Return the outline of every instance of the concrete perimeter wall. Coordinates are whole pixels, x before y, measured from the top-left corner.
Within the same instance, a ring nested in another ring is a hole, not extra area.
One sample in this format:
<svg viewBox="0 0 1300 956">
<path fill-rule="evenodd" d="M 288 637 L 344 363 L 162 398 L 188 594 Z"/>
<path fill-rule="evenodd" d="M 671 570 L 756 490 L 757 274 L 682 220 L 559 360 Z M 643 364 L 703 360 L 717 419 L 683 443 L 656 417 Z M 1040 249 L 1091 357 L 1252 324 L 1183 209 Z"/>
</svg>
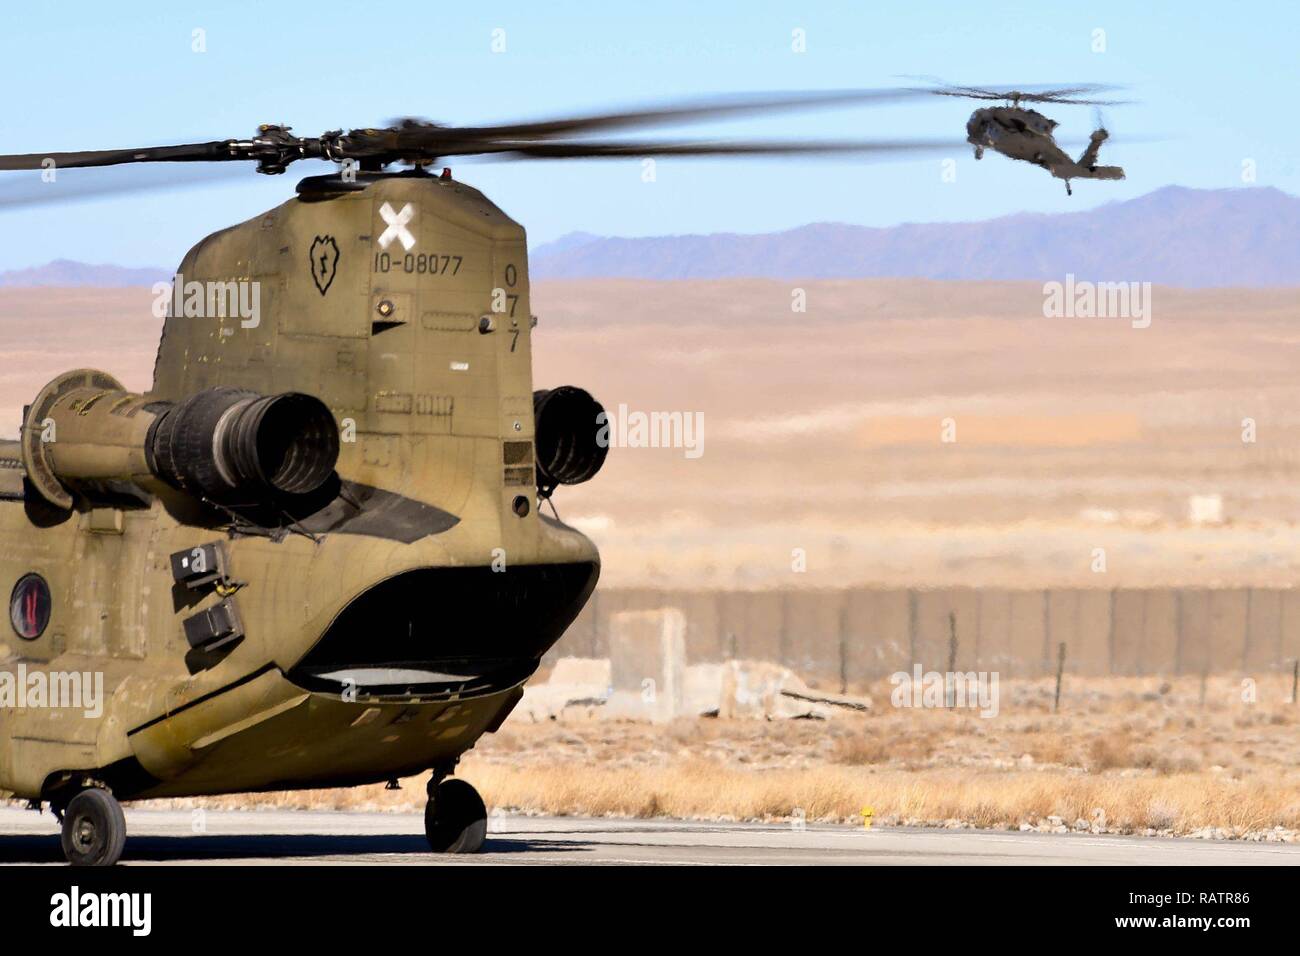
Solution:
<svg viewBox="0 0 1300 956">
<path fill-rule="evenodd" d="M 1059 644 L 1066 644 L 1066 668 L 1071 674 L 1140 676 L 1289 670 L 1300 653 L 1300 591 L 1255 589 L 1049 590 L 952 589 L 871 589 L 742 592 L 600 589 L 549 656 L 609 657 L 609 617 L 617 611 L 677 607 L 687 616 L 686 655 L 692 663 L 744 658 L 778 661 L 806 677 L 843 685 L 877 679 L 920 663 L 927 670 L 947 670 L 950 651 L 950 614 L 956 629 L 956 670 L 997 670 L 1005 677 L 1035 677 L 1055 673 Z"/>
</svg>

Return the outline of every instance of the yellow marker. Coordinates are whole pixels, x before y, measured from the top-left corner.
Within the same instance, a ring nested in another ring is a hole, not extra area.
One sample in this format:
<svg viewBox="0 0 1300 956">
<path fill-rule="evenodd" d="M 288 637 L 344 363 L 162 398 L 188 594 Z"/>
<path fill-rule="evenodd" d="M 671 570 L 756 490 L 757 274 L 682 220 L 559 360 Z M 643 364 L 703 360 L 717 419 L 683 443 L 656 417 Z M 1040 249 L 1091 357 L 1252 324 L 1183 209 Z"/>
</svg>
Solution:
<svg viewBox="0 0 1300 956">
<path fill-rule="evenodd" d="M 864 828 L 870 828 L 874 811 L 869 807 L 864 807 L 860 814 L 864 820 Z"/>
</svg>

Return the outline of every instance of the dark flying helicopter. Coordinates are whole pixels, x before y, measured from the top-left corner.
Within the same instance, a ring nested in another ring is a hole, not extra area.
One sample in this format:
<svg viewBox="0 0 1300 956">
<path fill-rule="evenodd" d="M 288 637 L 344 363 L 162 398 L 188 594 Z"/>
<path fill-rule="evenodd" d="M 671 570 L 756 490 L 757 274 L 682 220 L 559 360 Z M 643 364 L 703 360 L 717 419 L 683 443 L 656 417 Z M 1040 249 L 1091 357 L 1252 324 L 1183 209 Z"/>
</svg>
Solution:
<svg viewBox="0 0 1300 956">
<path fill-rule="evenodd" d="M 967 140 L 974 148 L 974 159 L 981 159 L 985 149 L 992 149 L 1012 159 L 1029 162 L 1048 170 L 1055 177 L 1065 181 L 1067 193 L 1072 195 L 1070 180 L 1075 179 L 1121 180 L 1126 176 L 1122 167 L 1097 165 L 1099 150 L 1110 135 L 1098 118 L 1098 127 L 1091 133 L 1088 144 L 1077 161 L 1069 157 L 1054 140 L 1053 133 L 1059 123 L 1038 112 L 1020 105 L 1027 102 L 1075 105 L 1119 105 L 1119 102 L 1076 98 L 1082 95 L 1096 93 L 1113 88 L 1092 84 L 1030 92 L 1011 89 L 1001 90 L 959 86 L 946 86 L 930 91 L 936 95 L 998 101 L 1004 101 L 1009 105 L 981 108 L 972 113 L 967 123 Z"/>
</svg>

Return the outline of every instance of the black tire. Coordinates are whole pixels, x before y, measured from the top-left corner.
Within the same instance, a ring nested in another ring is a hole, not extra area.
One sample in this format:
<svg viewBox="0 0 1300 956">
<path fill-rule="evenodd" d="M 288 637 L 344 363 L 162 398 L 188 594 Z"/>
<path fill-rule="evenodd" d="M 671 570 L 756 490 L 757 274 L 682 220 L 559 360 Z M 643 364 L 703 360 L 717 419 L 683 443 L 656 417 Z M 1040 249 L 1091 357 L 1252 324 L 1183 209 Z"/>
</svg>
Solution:
<svg viewBox="0 0 1300 956">
<path fill-rule="evenodd" d="M 97 788 L 87 788 L 73 797 L 64 811 L 61 841 L 62 849 L 69 863 L 75 866 L 111 866 L 117 863 L 124 849 L 126 834 L 125 818 L 120 804 L 108 791 Z"/>
<path fill-rule="evenodd" d="M 474 787 L 462 780 L 452 779 L 440 783 L 433 798 L 426 804 L 425 817 L 426 835 L 432 851 L 440 853 L 473 853 L 479 851 L 485 839 L 487 815 L 486 806 Z"/>
</svg>

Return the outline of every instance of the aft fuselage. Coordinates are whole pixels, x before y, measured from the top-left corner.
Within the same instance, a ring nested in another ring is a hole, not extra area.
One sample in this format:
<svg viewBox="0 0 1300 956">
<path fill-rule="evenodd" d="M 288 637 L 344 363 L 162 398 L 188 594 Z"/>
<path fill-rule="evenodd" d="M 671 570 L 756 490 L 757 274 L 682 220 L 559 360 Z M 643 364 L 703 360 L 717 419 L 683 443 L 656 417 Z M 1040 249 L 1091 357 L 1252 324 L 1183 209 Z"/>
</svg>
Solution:
<svg viewBox="0 0 1300 956">
<path fill-rule="evenodd" d="M 599 556 L 586 536 L 538 513 L 534 472 L 530 304 L 524 231 L 475 189 L 447 179 L 399 174 L 342 186 L 304 184 L 303 196 L 205 240 L 188 253 L 178 273 L 184 283 L 258 282 L 261 316 L 167 316 L 150 396 L 169 402 L 221 384 L 272 394 L 297 390 L 320 398 L 335 415 L 340 429 L 339 496 L 320 512 L 270 529 L 251 526 L 175 494 L 81 498 L 63 514 L 11 481 L 0 502 L 0 593 L 28 574 L 39 574 L 50 590 L 50 618 L 38 637 L 0 637 L 0 673 L 103 674 L 102 710 L 0 705 L 0 790 L 37 800 L 89 777 L 111 787 L 120 798 L 342 785 L 382 780 L 449 764 L 506 716 L 541 657 L 576 616 L 596 583 Z M 190 589 L 175 579 L 171 555 L 220 541 L 229 565 L 222 589 Z M 183 622 L 225 601 L 237 606 L 240 637 L 209 652 L 190 646 Z"/>
</svg>

